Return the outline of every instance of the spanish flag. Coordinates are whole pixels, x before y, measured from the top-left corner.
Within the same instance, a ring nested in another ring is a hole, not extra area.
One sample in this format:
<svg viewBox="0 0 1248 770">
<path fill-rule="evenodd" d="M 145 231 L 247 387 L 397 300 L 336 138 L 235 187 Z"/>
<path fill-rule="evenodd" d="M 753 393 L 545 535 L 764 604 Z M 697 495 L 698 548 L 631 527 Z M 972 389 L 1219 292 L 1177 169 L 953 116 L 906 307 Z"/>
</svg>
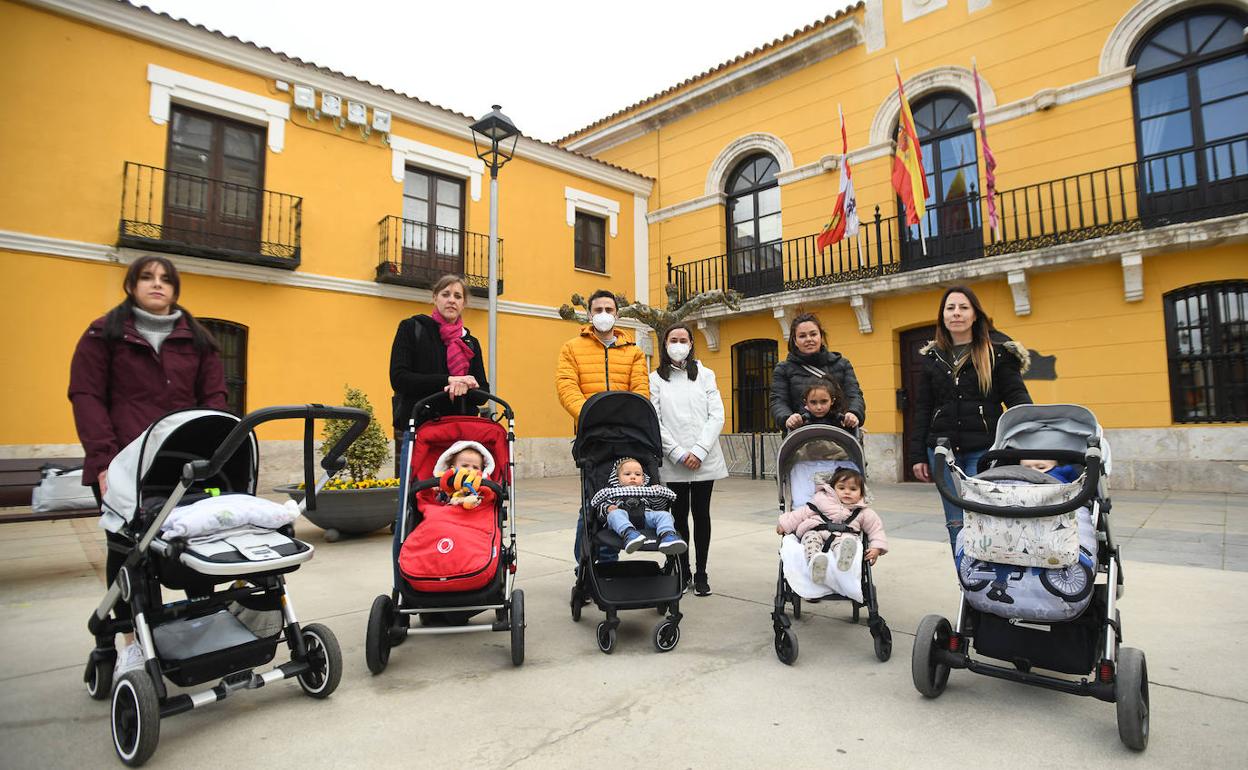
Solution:
<svg viewBox="0 0 1248 770">
<path fill-rule="evenodd" d="M 905 206 L 906 220 L 907 225 L 919 225 L 925 214 L 925 200 L 929 193 L 923 166 L 920 144 L 916 132 L 912 113 L 905 97 L 898 67 L 896 73 L 900 103 L 900 110 L 897 139 L 891 179 L 893 187 Z"/>
</svg>

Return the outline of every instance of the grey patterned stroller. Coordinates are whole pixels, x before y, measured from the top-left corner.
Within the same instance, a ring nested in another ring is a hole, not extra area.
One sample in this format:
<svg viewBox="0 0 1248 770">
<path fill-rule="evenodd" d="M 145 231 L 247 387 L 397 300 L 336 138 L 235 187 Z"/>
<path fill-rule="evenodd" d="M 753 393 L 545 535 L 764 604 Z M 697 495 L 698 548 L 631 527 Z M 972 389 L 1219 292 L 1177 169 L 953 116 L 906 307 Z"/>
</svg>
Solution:
<svg viewBox="0 0 1248 770">
<path fill-rule="evenodd" d="M 236 527 L 198 537 L 178 536 L 162 528 L 177 508 L 180 516 L 192 509 L 180 507 L 222 495 L 233 495 L 239 510 L 255 499 L 258 463 L 257 425 L 274 420 L 299 419 L 305 421 L 304 472 L 306 487 L 313 490 L 300 505 L 313 511 L 317 492 L 345 463 L 343 453 L 368 424 L 368 413 L 358 409 L 311 405 L 262 408 L 241 419 L 223 411 L 192 408 L 164 415 L 110 463 L 103 509 L 106 525 L 127 541 L 125 562 L 87 623 L 96 643 L 83 674 L 90 697 L 101 700 L 111 697 L 112 740 L 118 757 L 129 766 L 142 765 L 157 749 L 161 719 L 214 703 L 241 689 L 254 689 L 294 677 L 308 696 L 327 698 L 337 686 L 342 670 L 339 644 L 330 629 L 320 624 L 300 625 L 286 591 L 285 576 L 313 557 L 313 546 L 295 538 L 293 527 Z M 326 474 L 313 484 L 313 426 L 316 419 L 349 419 L 353 424 L 321 462 Z M 114 683 L 114 634 L 132 631 L 143 653 L 144 666 L 127 671 Z M 254 670 L 271 662 L 283 641 L 290 652 L 290 661 L 261 672 Z M 170 693 L 166 680 L 184 689 L 219 679 L 213 687 L 195 692 Z M 112 618 L 112 609 L 121 601 L 129 605 L 132 619 Z M 168 600 L 162 589 L 186 590 L 187 599 Z"/>
<path fill-rule="evenodd" d="M 933 473 L 941 496 L 966 512 L 956 551 L 962 598 L 954 625 L 938 614 L 924 617 L 917 630 L 912 656 L 912 677 L 917 690 L 932 699 L 944 692 L 952 668 L 1115 703 L 1120 740 L 1139 751 L 1147 746 L 1149 727 L 1148 677 L 1144 652 L 1121 645 L 1123 629 L 1116 603 L 1123 583 L 1120 554 L 1110 532 L 1110 504 L 1107 481 L 1111 465 L 1109 447 L 1092 412 L 1078 405 L 1020 405 L 1007 410 L 998 422 L 996 443 L 980 460 L 980 472 L 971 479 L 957 467 L 947 444 L 937 446 L 937 463 L 946 463 L 953 481 L 952 486 L 942 468 Z M 1066 483 L 1048 473 L 1018 465 L 1021 460 L 1053 460 L 1069 469 Z M 972 657 L 972 650 L 996 663 Z M 1077 681 L 1059 674 L 1081 676 Z"/>
</svg>

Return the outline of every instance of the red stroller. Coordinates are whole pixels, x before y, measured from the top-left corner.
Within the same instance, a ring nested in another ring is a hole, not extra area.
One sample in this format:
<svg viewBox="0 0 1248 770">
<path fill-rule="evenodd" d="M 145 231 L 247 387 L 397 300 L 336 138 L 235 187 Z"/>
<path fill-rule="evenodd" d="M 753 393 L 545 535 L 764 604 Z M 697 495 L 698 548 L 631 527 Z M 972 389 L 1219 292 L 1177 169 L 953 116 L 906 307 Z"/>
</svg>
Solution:
<svg viewBox="0 0 1248 770">
<path fill-rule="evenodd" d="M 503 408 L 494 418 L 436 414 L 433 406 L 439 402 L 449 403 L 449 396 L 439 393 L 417 402 L 404 437 L 401 466 L 412 469 L 400 482 L 399 505 L 394 528 L 392 591 L 374 599 L 366 629 L 366 662 L 371 672 L 378 675 L 387 667 L 391 649 L 413 634 L 438 634 L 486 631 L 510 631 L 512 664 L 520 666 L 524 658 L 524 591 L 512 589 L 518 558 L 511 507 L 512 503 L 514 413 L 505 401 L 476 389 L 466 396 L 480 402 L 493 401 Z M 457 442 L 472 441 L 487 450 L 493 463 L 481 490 L 481 505 L 470 510 L 441 503 L 437 495 L 440 480 L 433 471 L 440 458 Z M 471 618 L 492 609 L 495 615 L 492 623 L 470 623 Z M 417 416 L 435 413 L 417 426 Z M 412 616 L 419 617 L 420 627 L 412 628 Z"/>
</svg>

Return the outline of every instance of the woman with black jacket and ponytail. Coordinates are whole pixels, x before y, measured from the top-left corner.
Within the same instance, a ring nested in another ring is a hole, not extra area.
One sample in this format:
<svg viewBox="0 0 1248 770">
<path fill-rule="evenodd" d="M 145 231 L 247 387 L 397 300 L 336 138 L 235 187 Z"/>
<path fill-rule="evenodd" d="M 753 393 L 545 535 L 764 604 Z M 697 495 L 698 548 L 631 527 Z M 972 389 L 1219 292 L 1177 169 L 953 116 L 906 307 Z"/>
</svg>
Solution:
<svg viewBox="0 0 1248 770">
<path fill-rule="evenodd" d="M 958 466 L 969 475 L 975 475 L 980 458 L 993 443 L 997 422 L 1006 407 L 1033 403 L 1022 377 L 1029 367 L 1029 354 L 1024 346 L 997 332 L 973 291 L 965 286 L 954 286 L 944 293 L 938 310 L 936 338 L 921 350 L 922 367 L 914 415 L 914 427 L 907 455 L 915 476 L 921 481 L 930 482 L 934 472 L 949 473 L 944 467 L 937 469 L 934 449 L 939 439 L 948 439 Z M 942 499 L 950 543 L 956 555 L 956 537 L 962 526 L 962 510 Z"/>
</svg>

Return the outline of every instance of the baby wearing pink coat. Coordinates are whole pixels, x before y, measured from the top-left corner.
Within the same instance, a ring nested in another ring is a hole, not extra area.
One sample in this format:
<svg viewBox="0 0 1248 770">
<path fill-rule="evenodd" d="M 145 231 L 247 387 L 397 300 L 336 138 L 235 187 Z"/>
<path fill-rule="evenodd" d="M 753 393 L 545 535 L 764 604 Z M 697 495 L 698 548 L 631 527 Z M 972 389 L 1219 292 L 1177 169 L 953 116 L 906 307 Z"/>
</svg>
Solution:
<svg viewBox="0 0 1248 770">
<path fill-rule="evenodd" d="M 794 533 L 802 543 L 808 563 L 814 565 L 817 557 L 825 553 L 824 545 L 834 533 L 815 528 L 826 521 L 833 523 L 844 523 L 855 532 L 865 533 L 867 537 L 867 557 L 873 564 L 876 557 L 887 552 L 888 544 L 882 521 L 878 514 L 862 501 L 863 479 L 856 471 L 844 469 L 835 473 L 829 483 L 820 482 L 816 484 L 816 491 L 809 503 L 780 515 L 777 530 L 783 533 Z M 820 560 L 820 572 L 827 567 L 826 557 Z M 838 564 L 842 571 L 848 569 L 849 564 Z"/>
</svg>

